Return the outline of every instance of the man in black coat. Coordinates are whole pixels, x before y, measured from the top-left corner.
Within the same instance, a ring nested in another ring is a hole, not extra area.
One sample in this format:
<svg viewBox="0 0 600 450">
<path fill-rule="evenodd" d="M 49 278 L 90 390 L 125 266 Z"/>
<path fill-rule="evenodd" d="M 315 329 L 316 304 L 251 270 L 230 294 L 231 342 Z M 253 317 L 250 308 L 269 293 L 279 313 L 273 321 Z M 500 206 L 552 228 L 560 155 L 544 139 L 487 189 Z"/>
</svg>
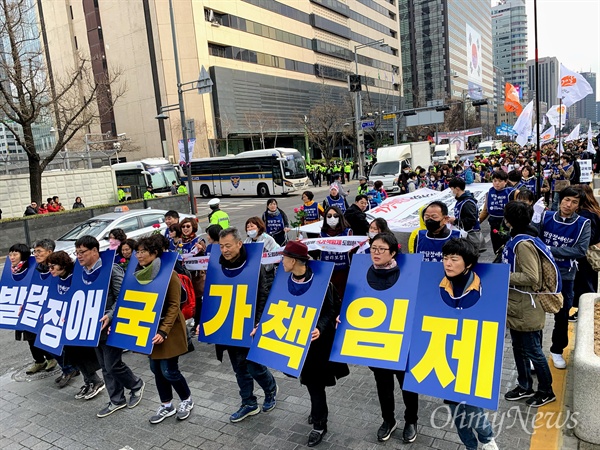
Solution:
<svg viewBox="0 0 600 450">
<path fill-rule="evenodd" d="M 369 223 L 366 219 L 366 215 L 364 211 L 366 210 L 369 204 L 367 196 L 362 194 L 355 197 L 355 202 L 351 205 L 349 207 L 344 214 L 344 216 L 348 222 L 355 236 L 368 236 Z"/>
</svg>

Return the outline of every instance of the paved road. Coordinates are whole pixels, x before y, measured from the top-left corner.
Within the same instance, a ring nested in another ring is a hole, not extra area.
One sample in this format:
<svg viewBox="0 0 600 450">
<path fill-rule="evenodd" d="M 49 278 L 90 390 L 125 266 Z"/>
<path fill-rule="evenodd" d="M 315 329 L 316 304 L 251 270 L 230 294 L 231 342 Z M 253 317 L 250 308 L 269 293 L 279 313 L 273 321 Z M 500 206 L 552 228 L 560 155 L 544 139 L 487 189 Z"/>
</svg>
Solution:
<svg viewBox="0 0 600 450">
<path fill-rule="evenodd" d="M 158 406 L 158 395 L 146 356 L 130 353 L 125 354 L 124 359 L 147 384 L 143 401 L 133 410 L 125 409 L 101 420 L 94 415 L 108 401 L 105 391 L 91 401 L 77 400 L 73 397 L 81 385 L 81 377 L 63 389 L 58 389 L 54 383 L 55 373 L 36 379 L 24 375 L 24 368 L 31 363 L 26 343 L 15 341 L 13 332 L 0 330 L 1 349 L 0 358 L 0 449 L 60 449 L 71 450 L 86 449 L 127 450 L 162 449 L 303 449 L 311 428 L 306 421 L 310 406 L 308 392 L 297 381 L 275 371 L 280 390 L 277 407 L 269 413 L 263 413 L 232 425 L 227 418 L 239 405 L 238 389 L 227 355 L 222 364 L 216 360 L 213 346 L 197 343 L 195 351 L 180 358 L 180 366 L 190 385 L 196 406 L 188 420 L 182 423 L 170 418 L 158 425 L 151 425 L 148 420 Z M 403 444 L 401 440 L 403 407 L 401 397 L 397 390 L 397 416 L 399 428 L 386 443 L 377 443 L 376 433 L 381 421 L 373 375 L 367 367 L 352 366 L 350 375 L 327 391 L 330 413 L 328 434 L 317 448 L 321 450 L 363 449 L 435 449 L 458 450 L 460 442 L 441 400 L 424 396 L 420 398 L 419 421 L 419 436 L 413 444 Z M 494 423 L 499 434 L 497 440 L 501 449 L 529 449 L 535 411 L 528 411 L 521 402 L 510 403 L 502 400 Z M 248 216 L 261 214 L 267 201 L 250 198 L 224 200 L 224 207 L 230 214 L 234 225 L 242 225 Z M 516 376 L 509 339 L 505 339 L 505 355 L 502 374 L 502 393 L 513 387 Z M 577 441 L 570 430 L 565 430 L 559 445 L 550 444 L 536 448 L 593 449 Z M 295 195 L 280 199 L 281 206 L 287 211 L 300 204 L 300 197 Z M 200 214 L 209 212 L 204 202 L 199 202 Z M 550 336 L 551 320 L 549 316 L 545 335 Z M 326 188 L 321 188 L 316 197 L 321 198 Z M 514 421 L 517 414 L 523 421 Z M 262 401 L 260 389 L 257 393 Z"/>
</svg>

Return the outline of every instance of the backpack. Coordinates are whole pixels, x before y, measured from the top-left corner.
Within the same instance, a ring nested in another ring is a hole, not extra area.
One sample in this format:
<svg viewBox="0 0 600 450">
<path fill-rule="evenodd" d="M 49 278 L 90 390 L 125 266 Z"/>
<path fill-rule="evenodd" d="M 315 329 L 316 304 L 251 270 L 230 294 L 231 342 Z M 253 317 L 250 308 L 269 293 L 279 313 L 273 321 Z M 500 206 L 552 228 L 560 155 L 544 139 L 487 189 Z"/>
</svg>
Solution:
<svg viewBox="0 0 600 450">
<path fill-rule="evenodd" d="M 465 171 L 464 173 L 465 175 L 465 183 L 468 184 L 472 184 L 474 181 L 474 175 L 472 170 L 469 166 Z"/>
<path fill-rule="evenodd" d="M 196 304 L 196 298 L 194 288 L 191 279 L 191 273 L 183 265 L 181 261 L 177 261 L 175 265 L 174 270 L 178 275 L 181 285 L 181 294 L 180 307 L 186 320 L 192 318 L 193 318 Z"/>
<path fill-rule="evenodd" d="M 542 272 L 541 277 L 542 285 L 540 291 L 536 294 L 535 294 L 545 312 L 555 314 L 559 312 L 563 305 L 563 295 L 557 287 L 561 285 L 560 273 L 553 262 L 549 260 L 547 256 L 542 252 L 538 250 L 538 254 L 542 264 Z"/>
</svg>

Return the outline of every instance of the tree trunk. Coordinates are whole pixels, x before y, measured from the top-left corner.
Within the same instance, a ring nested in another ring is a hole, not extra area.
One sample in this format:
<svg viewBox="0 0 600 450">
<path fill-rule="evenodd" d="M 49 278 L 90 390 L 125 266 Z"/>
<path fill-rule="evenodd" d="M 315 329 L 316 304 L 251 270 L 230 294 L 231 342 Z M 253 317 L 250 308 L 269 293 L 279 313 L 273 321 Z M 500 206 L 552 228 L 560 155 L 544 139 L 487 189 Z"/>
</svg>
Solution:
<svg viewBox="0 0 600 450">
<path fill-rule="evenodd" d="M 40 206 L 42 202 L 42 172 L 39 161 L 39 157 L 36 153 L 35 155 L 28 154 L 29 177 L 30 179 L 30 191 L 31 201 L 35 201 Z"/>
</svg>

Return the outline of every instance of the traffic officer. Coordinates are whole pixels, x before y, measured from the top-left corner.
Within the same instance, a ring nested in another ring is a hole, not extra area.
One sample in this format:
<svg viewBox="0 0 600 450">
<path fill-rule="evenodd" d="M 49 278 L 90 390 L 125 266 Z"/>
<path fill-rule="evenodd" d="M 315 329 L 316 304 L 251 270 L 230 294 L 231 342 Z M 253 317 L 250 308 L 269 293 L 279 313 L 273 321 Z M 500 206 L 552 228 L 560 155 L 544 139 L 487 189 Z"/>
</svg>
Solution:
<svg viewBox="0 0 600 450">
<path fill-rule="evenodd" d="M 188 192 L 186 185 L 182 182 L 180 186 L 178 187 L 177 192 L 179 194 L 187 194 Z"/>
<path fill-rule="evenodd" d="M 153 199 L 157 197 L 156 196 L 153 191 L 153 188 L 150 184 L 147 188 L 146 192 L 144 193 L 143 198 L 145 200 Z"/>
<path fill-rule="evenodd" d="M 369 188 L 367 182 L 367 178 L 364 176 L 360 176 L 359 179 L 359 184 L 357 190 L 357 194 L 360 195 L 366 195 L 369 190 Z"/>
<path fill-rule="evenodd" d="M 215 224 L 219 225 L 224 229 L 230 228 L 230 220 L 228 214 L 221 210 L 220 209 L 220 201 L 217 197 L 208 202 L 208 206 L 211 208 L 211 212 L 208 216 L 209 224 Z"/>
</svg>

